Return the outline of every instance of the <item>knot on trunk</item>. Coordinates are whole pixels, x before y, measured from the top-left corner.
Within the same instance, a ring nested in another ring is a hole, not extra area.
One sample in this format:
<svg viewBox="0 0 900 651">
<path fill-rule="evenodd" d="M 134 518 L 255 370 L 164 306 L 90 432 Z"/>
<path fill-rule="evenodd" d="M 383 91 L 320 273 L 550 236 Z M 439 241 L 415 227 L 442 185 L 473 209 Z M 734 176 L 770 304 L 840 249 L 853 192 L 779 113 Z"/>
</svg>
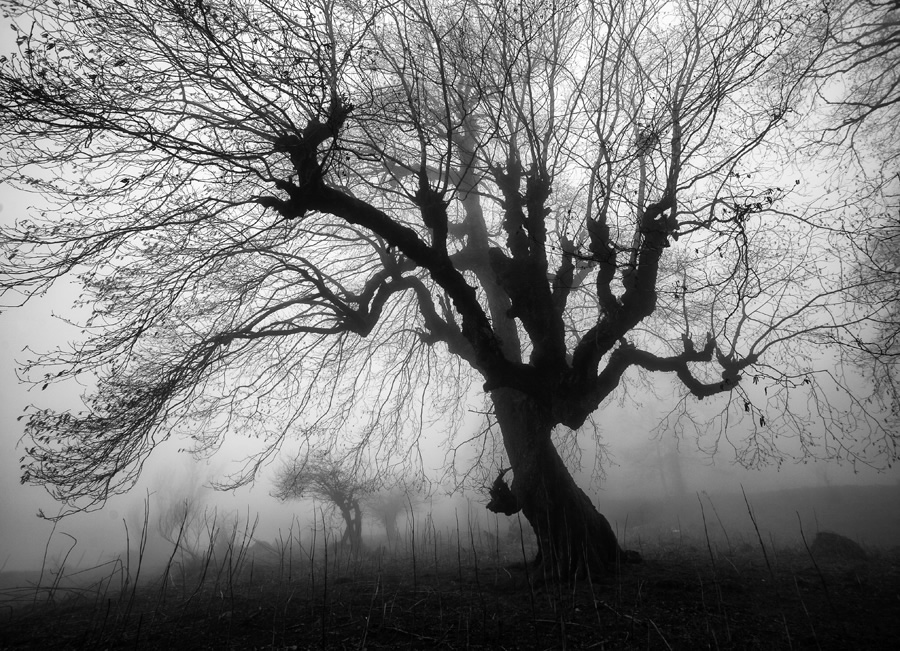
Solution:
<svg viewBox="0 0 900 651">
<path fill-rule="evenodd" d="M 502 513 L 508 516 L 515 514 L 521 509 L 517 499 L 504 479 L 504 476 L 511 468 L 502 469 L 489 490 L 489 495 L 491 499 L 486 506 L 487 509 L 495 513 Z"/>
</svg>

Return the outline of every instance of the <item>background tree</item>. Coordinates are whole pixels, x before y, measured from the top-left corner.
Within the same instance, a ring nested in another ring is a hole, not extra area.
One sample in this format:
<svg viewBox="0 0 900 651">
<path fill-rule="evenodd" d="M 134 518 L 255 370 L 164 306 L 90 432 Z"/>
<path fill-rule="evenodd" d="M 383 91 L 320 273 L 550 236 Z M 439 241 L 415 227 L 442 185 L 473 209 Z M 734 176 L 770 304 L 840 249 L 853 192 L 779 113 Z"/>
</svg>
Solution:
<svg viewBox="0 0 900 651">
<path fill-rule="evenodd" d="M 897 119 L 900 108 L 900 72 L 894 64 L 900 53 L 900 6 L 892 0 L 830 0 L 816 9 L 823 17 L 818 21 L 821 32 L 813 36 L 820 41 L 822 52 L 816 63 L 812 77 L 816 83 L 819 96 L 824 100 L 824 132 L 818 131 L 817 145 L 830 144 L 841 149 L 850 163 L 854 157 L 865 159 L 864 163 L 876 162 L 863 171 L 870 180 L 880 178 L 889 182 L 896 176 L 899 153 L 894 143 L 900 133 Z"/>
<path fill-rule="evenodd" d="M 337 510 L 344 523 L 344 530 L 339 543 L 355 550 L 361 549 L 361 537 L 362 517 L 361 500 L 375 489 L 372 480 L 361 477 L 358 470 L 345 458 L 337 457 L 330 452 L 315 451 L 303 456 L 298 456 L 286 462 L 276 474 L 274 496 L 281 500 L 299 499 L 311 496 L 328 504 Z"/>
<path fill-rule="evenodd" d="M 854 203 L 851 214 L 868 216 L 866 231 L 857 237 L 853 251 L 856 255 L 853 271 L 858 283 L 855 299 L 858 312 L 864 317 L 850 329 L 850 336 L 841 339 L 847 359 L 861 369 L 874 386 L 874 396 L 890 413 L 893 424 L 900 423 L 900 255 L 897 248 L 900 243 L 900 194 L 894 194 L 892 198 L 881 191 L 874 196 L 859 197 Z M 883 211 L 878 209 L 878 205 L 888 207 Z M 900 190 L 900 177 L 895 181 Z"/>
<path fill-rule="evenodd" d="M 399 536 L 398 518 L 403 512 L 410 512 L 411 517 L 414 507 L 418 504 L 418 499 L 411 499 L 409 491 L 404 491 L 395 489 L 375 492 L 365 497 L 364 504 L 366 509 L 384 528 L 388 543 L 391 547 L 395 544 Z"/>
<path fill-rule="evenodd" d="M 824 454 L 863 462 L 896 457 L 896 441 L 852 397 L 833 400 L 830 362 L 816 348 L 845 322 L 847 296 L 814 213 L 792 203 L 792 182 L 783 176 L 791 117 L 819 51 L 803 47 L 818 18 L 787 0 L 598 1 L 404 0 L 397 2 L 234 0 L 35 3 L 18 4 L 20 52 L 0 66 L 0 124 L 6 179 L 46 196 L 52 208 L 3 231 L 5 294 L 36 295 L 65 274 L 75 274 L 93 311 L 82 343 L 39 359 L 29 367 L 36 382 L 93 377 L 83 414 L 40 410 L 30 415 L 23 476 L 77 508 L 88 508 L 132 484 L 147 453 L 172 432 L 193 437 L 198 450 L 214 450 L 227 433 L 249 431 L 267 443 L 231 481 L 245 483 L 299 424 L 313 450 L 352 427 L 364 434 L 346 444 L 371 458 L 376 472 L 396 458 L 415 459 L 416 440 L 436 419 L 452 432 L 472 379 L 480 379 L 513 473 L 511 510 L 520 509 L 537 534 L 541 556 L 564 573 L 621 557 L 611 526 L 573 480 L 554 443 L 554 430 L 578 430 L 618 386 L 641 373 L 670 373 L 681 386 L 677 413 L 709 422 L 707 449 L 726 447 L 747 467 Z"/>
<path fill-rule="evenodd" d="M 205 558 L 212 553 L 220 533 L 220 526 L 214 513 L 210 513 L 203 502 L 194 500 L 188 496 L 163 503 L 157 519 L 157 531 L 162 539 L 168 542 L 179 550 L 183 558 L 187 557 L 188 563 L 193 567 L 201 567 Z"/>
<path fill-rule="evenodd" d="M 900 50 L 900 5 L 892 0 L 838 0 L 822 4 L 822 54 L 817 63 L 813 77 L 818 93 L 825 101 L 819 112 L 819 120 L 811 134 L 811 146 L 818 157 L 824 148 L 842 163 L 835 166 L 831 181 L 845 189 L 831 208 L 841 215 L 840 226 L 852 229 L 864 226 L 852 241 L 856 258 L 856 277 L 858 286 L 855 297 L 859 314 L 866 317 L 842 342 L 852 361 L 861 366 L 874 381 L 877 396 L 884 398 L 896 417 L 900 408 L 900 394 L 897 387 L 900 328 L 900 264 L 897 245 L 900 234 L 900 151 L 896 144 L 900 138 L 900 70 L 896 64 Z"/>
<path fill-rule="evenodd" d="M 182 560 L 186 558 L 190 566 L 196 568 L 205 566 L 217 555 L 216 562 L 223 562 L 229 530 L 236 530 L 237 520 L 233 515 L 222 517 L 215 508 L 209 508 L 205 494 L 209 489 L 202 484 L 194 469 L 187 467 L 178 477 L 173 473 L 163 479 L 155 492 L 158 509 L 156 529 L 162 539 L 170 543 L 180 552 Z"/>
</svg>

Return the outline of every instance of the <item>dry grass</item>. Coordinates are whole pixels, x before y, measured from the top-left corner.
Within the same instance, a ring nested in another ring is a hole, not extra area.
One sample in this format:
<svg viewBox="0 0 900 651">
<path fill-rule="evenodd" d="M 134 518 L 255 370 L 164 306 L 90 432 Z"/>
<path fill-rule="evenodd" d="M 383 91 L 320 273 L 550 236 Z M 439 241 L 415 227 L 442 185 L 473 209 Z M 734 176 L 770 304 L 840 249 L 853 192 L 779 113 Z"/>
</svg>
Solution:
<svg viewBox="0 0 900 651">
<path fill-rule="evenodd" d="M 600 576 L 586 576 L 567 582 L 538 574 L 521 561 L 534 552 L 527 545 L 420 527 L 398 549 L 352 555 L 320 547 L 307 549 L 291 536 L 251 555 L 251 529 L 232 536 L 227 546 L 186 567 L 171 560 L 162 573 L 138 584 L 133 579 L 141 570 L 141 560 L 98 568 L 91 579 L 71 587 L 56 578 L 45 587 L 15 586 L 3 591 L 5 609 L 0 620 L 0 648 L 97 649 L 389 649 L 468 648 L 517 649 L 804 649 L 891 648 L 900 633 L 900 554 L 871 551 L 865 559 L 815 559 L 807 549 L 777 549 L 762 539 L 713 541 L 703 532 L 698 539 L 676 533 L 638 542 L 646 562 Z"/>
</svg>

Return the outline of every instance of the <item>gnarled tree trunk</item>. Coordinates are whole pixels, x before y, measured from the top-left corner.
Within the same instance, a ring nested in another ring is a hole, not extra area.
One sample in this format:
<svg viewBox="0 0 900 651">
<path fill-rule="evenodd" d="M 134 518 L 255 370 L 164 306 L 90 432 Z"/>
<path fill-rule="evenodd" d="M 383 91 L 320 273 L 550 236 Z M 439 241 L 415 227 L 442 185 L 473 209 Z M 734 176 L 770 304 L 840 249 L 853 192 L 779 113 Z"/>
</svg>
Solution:
<svg viewBox="0 0 900 651">
<path fill-rule="evenodd" d="M 552 423 L 533 400 L 514 390 L 502 389 L 491 393 L 514 476 L 511 487 L 513 502 L 504 504 L 502 500 L 492 500 L 489 509 L 510 515 L 520 509 L 534 530 L 540 547 L 536 562 L 559 577 L 610 568 L 622 562 L 639 560 L 637 553 L 622 550 L 608 521 L 595 507 L 588 496 L 576 484 L 551 441 Z"/>
<path fill-rule="evenodd" d="M 358 551 L 361 547 L 361 531 L 362 519 L 361 508 L 357 499 L 351 499 L 339 505 L 340 512 L 345 523 L 345 528 L 340 543 L 341 546 L 347 546 L 353 551 Z"/>
</svg>

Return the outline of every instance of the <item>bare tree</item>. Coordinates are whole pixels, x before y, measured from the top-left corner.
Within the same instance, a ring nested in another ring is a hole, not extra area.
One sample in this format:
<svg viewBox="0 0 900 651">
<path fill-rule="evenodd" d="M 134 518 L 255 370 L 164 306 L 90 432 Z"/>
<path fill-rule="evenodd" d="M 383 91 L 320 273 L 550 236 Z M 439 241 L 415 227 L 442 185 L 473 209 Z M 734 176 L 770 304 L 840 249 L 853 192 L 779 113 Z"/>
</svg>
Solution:
<svg viewBox="0 0 900 651">
<path fill-rule="evenodd" d="M 895 417 L 900 413 L 900 393 L 898 389 L 900 349 L 900 261 L 896 247 L 900 232 L 900 151 L 896 144 L 900 136 L 900 69 L 896 64 L 900 50 L 900 5 L 893 0 L 835 0 L 821 4 L 817 35 L 822 49 L 812 78 L 822 102 L 810 143 L 815 158 L 821 159 L 823 150 L 841 162 L 832 166 L 834 182 L 845 189 L 833 202 L 832 210 L 840 216 L 834 223 L 857 231 L 852 239 L 857 287 L 854 295 L 861 318 L 849 337 L 840 341 L 851 360 L 863 368 L 874 381 L 877 396 L 885 399 Z"/>
<path fill-rule="evenodd" d="M 900 132 L 897 113 L 900 108 L 900 71 L 895 64 L 900 54 L 900 6 L 893 0 L 830 0 L 817 9 L 822 15 L 818 25 L 823 34 L 814 35 L 821 43 L 822 52 L 817 61 L 813 78 L 817 83 L 818 93 L 825 103 L 825 137 L 816 140 L 820 145 L 829 142 L 843 147 L 848 154 L 879 157 L 877 166 L 871 170 L 889 178 L 895 176 L 899 152 L 894 144 Z"/>
<path fill-rule="evenodd" d="M 209 489 L 202 484 L 195 471 L 189 470 L 180 476 L 172 474 L 164 478 L 155 494 L 159 510 L 155 527 L 161 538 L 174 546 L 191 567 L 201 567 L 208 563 L 217 552 L 221 556 L 215 560 L 220 563 L 224 557 L 224 546 L 228 530 L 236 527 L 236 519 L 232 517 L 222 517 L 215 508 L 210 508 L 204 495 Z"/>
<path fill-rule="evenodd" d="M 182 555 L 187 557 L 189 564 L 193 567 L 201 565 L 205 557 L 213 547 L 218 534 L 215 518 L 210 519 L 204 503 L 184 496 L 181 500 L 170 501 L 164 504 L 157 520 L 157 530 L 161 538 L 177 548 Z"/>
<path fill-rule="evenodd" d="M 854 250 L 855 255 L 853 272 L 859 284 L 855 296 L 857 310 L 866 316 L 854 327 L 849 329 L 851 335 L 840 339 L 847 359 L 861 369 L 872 382 L 874 389 L 873 397 L 881 402 L 890 412 L 892 423 L 900 423 L 900 257 L 897 246 L 900 241 L 900 193 L 888 198 L 882 191 L 862 197 L 855 202 L 858 207 L 851 214 L 872 211 L 864 231 L 856 238 Z M 893 212 L 877 211 L 877 205 L 887 206 Z M 895 183 L 900 189 L 900 176 Z"/>
<path fill-rule="evenodd" d="M 345 458 L 338 457 L 330 452 L 313 452 L 304 456 L 298 456 L 286 462 L 276 474 L 274 496 L 281 500 L 300 499 L 306 497 L 316 498 L 334 507 L 340 515 L 345 525 L 340 544 L 355 550 L 361 549 L 361 537 L 362 517 L 361 500 L 375 489 L 372 480 L 361 476 L 358 470 Z"/>
<path fill-rule="evenodd" d="M 363 500 L 366 511 L 384 527 L 386 537 L 389 545 L 394 545 L 399 537 L 398 519 L 401 514 L 408 513 L 414 518 L 414 510 L 420 505 L 419 497 L 412 497 L 409 490 L 401 490 L 396 488 L 391 490 L 380 490 L 369 495 Z"/>
<path fill-rule="evenodd" d="M 0 67 L 0 123 L 6 180 L 41 193 L 52 206 L 3 232 L 5 294 L 38 295 L 60 277 L 76 274 L 94 311 L 81 344 L 46 356 L 29 366 L 37 382 L 64 380 L 82 372 L 93 378 L 83 414 L 40 410 L 30 415 L 23 477 L 76 507 L 88 508 L 131 485 L 155 443 L 176 431 L 194 437 L 198 450 L 215 449 L 227 433 L 249 431 L 267 443 L 232 482 L 248 482 L 290 431 L 363 432 L 347 444 L 372 457 L 376 471 L 394 458 L 414 459 L 417 437 L 437 419 L 452 432 L 473 378 L 481 379 L 514 477 L 503 512 L 521 511 L 537 533 L 541 558 L 565 573 L 622 557 L 611 526 L 573 480 L 553 441 L 554 430 L 579 430 L 618 386 L 642 373 L 672 374 L 682 388 L 676 412 L 710 422 L 708 449 L 727 447 L 748 467 L 817 455 L 867 462 L 896 458 L 896 442 L 851 398 L 831 399 L 832 384 L 841 382 L 817 347 L 846 321 L 846 292 L 814 213 L 796 201 L 784 171 L 792 114 L 819 53 L 796 44 L 809 42 L 810 18 L 788 0 L 586 1 L 425 0 L 361 3 L 351 0 L 165 0 L 52 3 L 33 0 L 18 18 L 21 50 Z"/>
</svg>

